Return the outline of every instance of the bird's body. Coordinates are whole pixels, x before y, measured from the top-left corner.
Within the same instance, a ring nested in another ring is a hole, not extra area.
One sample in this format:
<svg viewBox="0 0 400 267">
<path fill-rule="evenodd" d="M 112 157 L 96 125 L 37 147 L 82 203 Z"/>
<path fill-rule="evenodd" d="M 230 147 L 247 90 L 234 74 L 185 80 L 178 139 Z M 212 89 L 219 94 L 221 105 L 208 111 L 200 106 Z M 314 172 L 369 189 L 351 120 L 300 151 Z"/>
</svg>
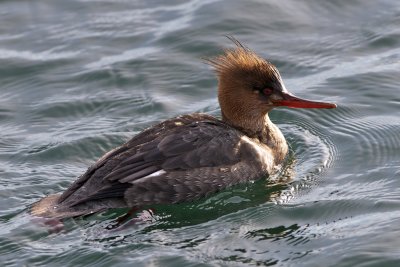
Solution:
<svg viewBox="0 0 400 267">
<path fill-rule="evenodd" d="M 227 51 L 221 56 L 208 61 L 216 68 L 219 79 L 219 100 L 221 107 L 222 119 L 217 119 L 209 115 L 197 113 L 178 117 L 164 121 L 145 130 L 121 146 L 107 153 L 102 157 L 61 194 L 48 196 L 33 205 L 32 214 L 43 217 L 62 218 L 78 216 L 112 208 L 128 207 L 137 208 L 154 204 L 177 203 L 197 199 L 231 186 L 260 178 L 274 172 L 277 166 L 283 162 L 288 151 L 288 147 L 284 137 L 278 128 L 270 121 L 267 113 L 274 107 L 279 106 L 314 108 L 334 108 L 333 104 L 307 101 L 296 98 L 287 92 L 275 67 L 235 41 L 238 47 Z"/>
</svg>

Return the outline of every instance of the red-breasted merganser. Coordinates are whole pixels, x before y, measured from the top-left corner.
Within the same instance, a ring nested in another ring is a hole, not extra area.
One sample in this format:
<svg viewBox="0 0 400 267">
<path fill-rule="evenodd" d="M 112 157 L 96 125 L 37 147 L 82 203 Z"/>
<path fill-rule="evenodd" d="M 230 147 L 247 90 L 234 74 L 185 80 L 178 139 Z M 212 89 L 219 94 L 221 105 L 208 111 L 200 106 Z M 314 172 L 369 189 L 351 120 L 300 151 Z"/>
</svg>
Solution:
<svg viewBox="0 0 400 267">
<path fill-rule="evenodd" d="M 154 204 L 176 203 L 194 200 L 234 185 L 258 179 L 273 173 L 276 165 L 283 163 L 288 151 L 286 140 L 277 126 L 270 121 L 268 114 L 275 107 L 284 106 L 292 108 L 335 108 L 336 104 L 311 101 L 298 98 L 288 92 L 276 67 L 232 38 L 237 47 L 231 49 L 226 49 L 223 55 L 207 60 L 214 68 L 218 77 L 218 99 L 221 107 L 222 119 L 218 119 L 206 114 L 195 113 L 170 119 L 148 128 L 121 146 L 105 154 L 70 186 L 65 192 L 48 196 L 33 205 L 32 214 L 42 217 L 55 218 L 75 217 L 108 209 L 125 207 L 138 208 Z"/>
</svg>

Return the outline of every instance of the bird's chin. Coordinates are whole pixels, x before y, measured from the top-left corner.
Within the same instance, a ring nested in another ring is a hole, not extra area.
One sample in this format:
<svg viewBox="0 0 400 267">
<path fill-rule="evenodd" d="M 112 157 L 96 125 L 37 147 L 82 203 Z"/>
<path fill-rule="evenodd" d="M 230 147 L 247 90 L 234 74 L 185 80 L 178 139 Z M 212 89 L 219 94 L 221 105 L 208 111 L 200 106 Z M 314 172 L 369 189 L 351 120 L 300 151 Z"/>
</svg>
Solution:
<svg viewBox="0 0 400 267">
<path fill-rule="evenodd" d="M 271 110 L 275 108 L 275 106 L 273 105 L 264 105 L 262 111 L 262 116 L 266 116 Z"/>
<path fill-rule="evenodd" d="M 264 104 L 263 109 L 267 113 L 276 107 L 276 105 L 274 105 L 274 103 L 270 101 L 267 102 L 269 103 Z"/>
</svg>

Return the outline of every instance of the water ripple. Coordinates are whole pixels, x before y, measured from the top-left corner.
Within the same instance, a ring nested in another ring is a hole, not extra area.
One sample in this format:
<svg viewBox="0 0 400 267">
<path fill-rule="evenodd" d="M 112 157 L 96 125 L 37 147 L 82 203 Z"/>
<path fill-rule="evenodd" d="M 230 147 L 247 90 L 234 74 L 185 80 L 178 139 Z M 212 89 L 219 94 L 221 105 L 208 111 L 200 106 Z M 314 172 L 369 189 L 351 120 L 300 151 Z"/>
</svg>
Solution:
<svg viewBox="0 0 400 267">
<path fill-rule="evenodd" d="M 48 51 L 38 52 L 37 53 L 30 51 L 21 51 L 4 49 L 0 49 L 0 59 L 5 60 L 9 59 L 7 60 L 20 59 L 30 61 L 53 61 L 63 59 L 70 59 L 75 57 L 79 55 L 79 52 L 61 52 L 53 53 Z"/>
</svg>

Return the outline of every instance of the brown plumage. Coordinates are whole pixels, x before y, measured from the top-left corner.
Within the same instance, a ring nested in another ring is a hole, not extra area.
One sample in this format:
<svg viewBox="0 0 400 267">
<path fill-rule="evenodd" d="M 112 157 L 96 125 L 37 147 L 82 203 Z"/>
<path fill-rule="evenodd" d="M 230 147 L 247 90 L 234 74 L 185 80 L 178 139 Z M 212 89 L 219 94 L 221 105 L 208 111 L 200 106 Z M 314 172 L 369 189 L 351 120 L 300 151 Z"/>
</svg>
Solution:
<svg viewBox="0 0 400 267">
<path fill-rule="evenodd" d="M 142 132 L 123 145 L 109 152 L 102 157 L 73 183 L 68 189 L 61 194 L 51 195 L 34 204 L 31 214 L 42 217 L 59 218 L 72 217 L 117 207 L 134 207 L 139 208 L 146 205 L 165 203 L 176 203 L 198 199 L 233 185 L 257 179 L 274 172 L 275 166 L 283 162 L 288 150 L 284 137 L 278 128 L 269 120 L 268 113 L 274 107 L 281 106 L 311 108 L 334 108 L 334 104 L 302 100 L 288 93 L 284 86 L 280 75 L 276 67 L 239 43 L 236 39 L 230 38 L 237 44 L 235 48 L 226 50 L 224 54 L 207 61 L 215 68 L 218 78 L 218 97 L 221 108 L 222 121 L 206 114 L 193 114 L 180 116 L 155 125 Z"/>
</svg>

